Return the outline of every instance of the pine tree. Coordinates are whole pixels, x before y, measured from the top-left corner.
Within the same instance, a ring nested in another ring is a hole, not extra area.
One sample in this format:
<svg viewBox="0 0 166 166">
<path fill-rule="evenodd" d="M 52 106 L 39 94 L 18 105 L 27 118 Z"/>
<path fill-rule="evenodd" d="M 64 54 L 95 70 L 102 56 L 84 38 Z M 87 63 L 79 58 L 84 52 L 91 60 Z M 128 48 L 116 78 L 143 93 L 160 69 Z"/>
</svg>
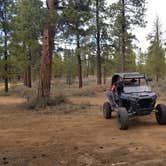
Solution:
<svg viewBox="0 0 166 166">
<path fill-rule="evenodd" d="M 102 82 L 102 55 L 103 49 L 102 44 L 105 44 L 108 40 L 108 35 L 107 33 L 109 28 L 107 22 L 108 17 L 107 12 L 107 7 L 106 0 L 92 0 L 92 6 L 91 13 L 93 17 L 92 18 L 91 25 L 92 23 L 92 35 L 95 37 L 96 43 L 95 42 L 96 48 L 96 60 L 97 78 L 97 83 L 99 86 Z"/>
<path fill-rule="evenodd" d="M 13 0 L 0 0 L 0 32 L 2 32 L 1 39 L 1 41 L 0 45 L 2 45 L 1 51 L 4 53 L 2 53 L 3 63 L 3 68 L 4 70 L 3 75 L 5 87 L 5 92 L 7 93 L 9 88 L 8 87 L 9 79 L 8 64 L 9 48 L 9 44 L 11 35 L 11 21 L 14 14 L 13 12 L 14 2 Z"/>
<path fill-rule="evenodd" d="M 150 37 L 151 44 L 148 50 L 147 63 L 147 68 L 149 72 L 152 76 L 155 76 L 157 81 L 158 81 L 161 76 L 165 73 L 165 67 L 166 65 L 165 60 L 165 51 L 163 47 L 162 36 L 162 31 L 160 27 L 161 27 L 159 17 L 157 17 L 154 24 L 154 30 L 152 34 L 150 34 L 149 39 Z"/>
<path fill-rule="evenodd" d="M 126 71 L 126 62 L 127 56 L 126 58 L 127 53 L 126 49 L 127 45 L 127 40 L 133 36 L 130 31 L 133 26 L 136 26 L 145 27 L 146 23 L 144 20 L 145 13 L 146 9 L 145 7 L 146 3 L 146 0 L 119 0 L 118 3 L 115 3 L 110 6 L 110 15 L 112 19 L 111 22 L 112 20 L 113 34 L 117 37 L 115 37 L 117 44 L 116 44 L 119 50 L 121 58 L 121 70 L 122 72 Z"/>
<path fill-rule="evenodd" d="M 40 54 L 40 47 L 39 40 L 41 36 L 41 31 L 43 26 L 44 12 L 42 6 L 42 2 L 39 0 L 17 0 L 16 3 L 16 15 L 13 20 L 13 26 L 12 41 L 11 46 L 12 54 L 18 57 L 18 56 L 22 56 L 22 60 L 24 64 L 24 82 L 25 86 L 31 87 L 32 86 L 31 75 L 32 66 L 37 66 L 39 60 Z"/>
<path fill-rule="evenodd" d="M 65 49 L 64 54 L 64 60 L 63 65 L 64 75 L 66 79 L 66 82 L 69 87 L 72 85 L 73 81 L 77 75 L 77 55 L 73 53 L 75 52 L 71 51 L 73 50 Z"/>
<path fill-rule="evenodd" d="M 47 9 L 48 17 L 46 21 L 45 19 L 45 23 L 43 33 L 42 54 L 41 59 L 40 74 L 40 78 L 38 92 L 38 97 L 37 106 L 40 107 L 44 107 L 44 109 L 47 105 L 50 97 L 51 84 L 52 72 L 52 58 L 54 46 L 55 27 L 55 18 L 56 10 L 55 12 L 56 6 L 56 4 L 57 0 L 47 0 Z"/>
<path fill-rule="evenodd" d="M 64 64 L 62 56 L 60 54 L 56 53 L 55 55 L 54 53 L 53 60 L 53 68 L 52 66 L 53 70 L 52 68 L 53 72 L 53 76 L 56 78 L 61 78 L 62 77 L 64 73 L 64 68 L 63 70 L 64 65 L 63 62 Z"/>
<path fill-rule="evenodd" d="M 141 49 L 139 49 L 139 51 L 137 55 L 138 59 L 137 62 L 138 60 L 137 65 L 137 71 L 141 73 L 143 73 L 147 72 L 146 69 L 146 64 L 147 54 L 141 51 Z"/>
<path fill-rule="evenodd" d="M 68 0 L 67 3 L 67 4 L 63 12 L 63 16 L 62 21 L 63 22 L 62 26 L 64 34 L 64 38 L 65 37 L 71 40 L 75 43 L 76 47 L 77 60 L 78 66 L 78 72 L 79 84 L 79 88 L 82 88 L 83 84 L 82 71 L 82 59 L 80 49 L 81 51 L 81 45 L 84 37 L 87 35 L 88 31 L 88 22 L 90 18 L 90 7 L 89 9 L 90 1 L 88 0 L 77 0 L 79 1 L 72 0 Z"/>
</svg>

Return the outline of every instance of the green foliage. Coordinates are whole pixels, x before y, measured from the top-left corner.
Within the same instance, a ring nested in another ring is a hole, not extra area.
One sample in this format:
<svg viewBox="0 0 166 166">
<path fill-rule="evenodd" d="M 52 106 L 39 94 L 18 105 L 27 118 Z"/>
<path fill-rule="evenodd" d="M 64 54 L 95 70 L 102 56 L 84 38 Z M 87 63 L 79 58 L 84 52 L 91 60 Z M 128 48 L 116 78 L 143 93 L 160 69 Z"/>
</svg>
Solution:
<svg viewBox="0 0 166 166">
<path fill-rule="evenodd" d="M 128 57 L 127 57 L 126 62 L 127 66 L 126 64 L 126 69 L 129 73 L 130 72 L 136 71 L 136 55 L 134 51 L 130 51 L 132 52 L 128 53 Z"/>
<path fill-rule="evenodd" d="M 147 54 L 142 52 L 140 51 L 142 50 L 140 50 L 137 56 L 137 71 L 141 73 L 146 73 L 147 72 L 146 68 L 146 64 Z"/>
<path fill-rule="evenodd" d="M 96 37 L 96 35 L 99 31 L 100 35 L 100 41 L 102 44 L 102 46 L 106 44 L 108 41 L 109 43 L 111 39 L 109 35 L 109 27 L 108 18 L 109 20 L 108 10 L 107 1 L 105 0 L 92 0 L 91 11 L 91 26 L 90 24 L 91 28 L 91 35 L 92 33 L 93 37 Z M 98 19 L 97 21 L 96 23 L 96 19 Z"/>
<path fill-rule="evenodd" d="M 149 36 L 151 43 L 151 44 L 148 50 L 147 63 L 147 69 L 150 75 L 157 77 L 156 78 L 157 81 L 162 75 L 166 74 L 166 64 L 165 53 L 165 49 L 163 48 L 162 39 L 162 32 L 160 28 L 161 27 L 159 18 L 157 17 L 155 21 L 154 28 L 154 32 Z"/>
<path fill-rule="evenodd" d="M 145 9 L 146 1 L 144 0 L 136 0 L 138 1 L 132 0 L 120 0 L 116 3 L 111 4 L 109 10 L 110 21 L 111 31 L 113 43 L 114 59 L 118 66 L 116 70 L 120 71 L 119 63 L 120 64 L 125 63 L 126 69 L 126 71 L 134 70 L 136 66 L 135 65 L 136 58 L 134 61 L 134 57 L 133 52 L 134 47 L 132 41 L 136 38 L 132 33 L 132 29 L 136 26 L 145 27 L 146 23 L 144 20 L 146 8 Z M 124 45 L 125 49 L 123 51 L 125 58 L 125 62 L 121 62 L 123 61 L 121 59 L 122 53 L 122 49 Z M 130 63 L 132 63 L 132 68 L 130 64 Z"/>
<path fill-rule="evenodd" d="M 6 1 L 1 0 L 0 3 L 0 77 L 4 78 L 6 83 L 5 86 L 5 92 L 9 91 L 8 90 L 7 83 L 8 85 L 8 79 L 10 74 L 9 67 L 9 63 L 10 63 L 8 58 L 10 55 L 9 45 L 11 37 L 12 27 L 12 20 L 14 13 L 13 9 L 15 5 L 13 0 L 4 0 Z"/>
<path fill-rule="evenodd" d="M 64 54 L 63 56 L 59 54 L 60 55 L 56 54 L 53 57 L 53 76 L 58 78 L 63 77 L 67 78 L 66 79 L 66 83 L 70 86 L 73 82 L 73 81 L 75 78 L 77 74 L 77 61 L 76 56 L 73 51 L 66 49 L 64 50 Z"/>
<path fill-rule="evenodd" d="M 10 49 L 12 54 L 15 58 L 13 59 L 17 59 L 17 64 L 22 66 L 22 71 L 24 70 L 25 66 L 29 65 L 33 67 L 33 69 L 37 69 L 39 64 L 38 62 L 40 57 L 41 47 L 39 43 L 39 40 L 41 36 L 43 25 L 44 12 L 42 6 L 42 2 L 39 0 L 18 0 L 14 3 L 16 3 L 16 15 L 13 19 L 12 25 L 13 29 L 11 45 L 10 44 Z"/>
<path fill-rule="evenodd" d="M 64 69 L 65 65 L 64 67 L 64 62 L 61 55 L 54 55 L 53 58 L 53 73 L 54 77 L 62 77 L 64 73 Z"/>
<path fill-rule="evenodd" d="M 165 51 L 163 47 L 163 41 L 160 27 L 159 20 L 156 20 L 154 31 L 150 36 L 151 43 L 147 54 L 140 52 L 137 57 L 134 51 L 135 47 L 132 43 L 136 38 L 132 31 L 136 26 L 143 27 L 146 25 L 145 18 L 145 10 L 146 0 L 119 0 L 109 6 L 106 5 L 107 1 L 106 0 L 78 0 L 64 0 L 65 6 L 62 11 L 49 12 L 43 5 L 42 0 L 0 0 L 0 76 L 6 77 L 6 75 L 11 78 L 18 74 L 23 76 L 24 71 L 27 65 L 32 66 L 32 73 L 34 77 L 39 76 L 39 70 L 41 54 L 41 43 L 43 28 L 46 23 L 50 24 L 54 27 L 56 22 L 59 24 L 56 27 L 57 32 L 56 39 L 60 39 L 59 45 L 63 45 L 65 43 L 69 44 L 70 49 L 63 48 L 64 52 L 60 54 L 55 53 L 53 57 L 53 77 L 65 77 L 68 85 L 71 85 L 73 81 L 78 75 L 78 56 L 80 56 L 83 76 L 94 75 L 96 74 L 97 61 L 96 62 L 97 46 L 97 34 L 98 32 L 100 47 L 100 55 L 101 55 L 103 78 L 114 72 L 120 72 L 121 70 L 122 57 L 121 56 L 122 42 L 123 34 L 125 39 L 125 54 L 126 71 L 136 71 L 145 72 L 157 78 L 159 78 L 166 73 Z M 5 51 L 4 42 L 6 38 L 7 42 L 7 60 L 4 59 Z M 4 69 L 5 64 L 9 65 L 7 74 Z M 124 25 L 125 32 L 121 31 Z M 97 12 L 98 14 L 98 26 L 97 23 Z M 126 12 L 123 17 L 122 12 Z M 98 1 L 98 8 L 96 5 L 97 1 Z"/>
<path fill-rule="evenodd" d="M 90 18 L 90 13 L 89 15 L 90 10 L 89 6 L 90 1 L 89 0 L 85 0 L 82 4 L 82 1 L 80 0 L 77 1 L 73 0 L 67 0 L 68 4 L 63 11 L 62 18 L 62 24 L 61 24 L 63 29 L 64 35 L 64 37 L 67 37 L 71 39 L 72 40 L 74 40 L 73 37 L 79 34 L 80 36 L 84 36 L 87 35 L 88 31 L 88 29 L 84 27 L 87 26 L 88 26 L 88 22 Z"/>
<path fill-rule="evenodd" d="M 73 79 L 76 77 L 77 73 L 77 60 L 76 56 L 73 51 L 69 50 L 65 50 L 64 55 L 64 74 L 66 78 L 67 83 L 69 86 L 73 83 Z"/>
</svg>

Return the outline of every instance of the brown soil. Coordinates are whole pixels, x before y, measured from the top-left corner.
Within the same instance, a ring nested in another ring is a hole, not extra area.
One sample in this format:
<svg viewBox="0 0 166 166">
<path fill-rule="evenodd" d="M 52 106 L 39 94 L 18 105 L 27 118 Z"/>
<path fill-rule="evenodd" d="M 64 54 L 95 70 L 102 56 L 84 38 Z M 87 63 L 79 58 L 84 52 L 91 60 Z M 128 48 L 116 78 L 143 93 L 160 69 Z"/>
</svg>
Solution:
<svg viewBox="0 0 166 166">
<path fill-rule="evenodd" d="M 166 161 L 166 126 L 159 126 L 156 122 L 155 118 L 153 114 L 149 116 L 134 119 L 130 121 L 130 128 L 126 131 L 120 131 L 116 126 L 116 114 L 113 115 L 113 119 L 109 120 L 104 120 L 102 116 L 101 106 L 105 100 L 104 94 L 101 93 L 94 97 L 73 97 L 72 100 L 75 104 L 82 103 L 89 103 L 93 105 L 86 110 L 70 113 L 65 113 L 57 114 L 53 108 L 45 111 L 38 111 L 28 110 L 25 104 L 25 100 L 21 98 L 13 96 L 7 97 L 0 97 L 0 166 L 6 165 L 15 166 L 94 166 L 129 166 L 127 165 L 136 166 L 153 166 L 165 165 Z"/>
</svg>

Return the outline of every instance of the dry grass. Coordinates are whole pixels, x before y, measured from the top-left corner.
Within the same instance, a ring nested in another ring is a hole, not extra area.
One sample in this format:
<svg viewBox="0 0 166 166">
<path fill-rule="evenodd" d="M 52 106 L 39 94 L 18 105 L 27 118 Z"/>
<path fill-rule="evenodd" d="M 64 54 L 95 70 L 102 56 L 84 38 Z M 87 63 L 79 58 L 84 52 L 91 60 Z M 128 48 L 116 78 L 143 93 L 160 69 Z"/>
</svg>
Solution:
<svg viewBox="0 0 166 166">
<path fill-rule="evenodd" d="M 33 84 L 35 85 L 31 88 L 26 87 L 23 85 L 16 86 L 12 88 L 10 93 L 15 94 L 27 99 L 27 102 L 28 108 L 33 109 L 39 107 L 40 103 L 44 102 L 44 98 L 43 100 L 39 101 L 38 94 L 38 89 L 37 84 Z M 58 105 L 62 103 L 67 103 L 69 102 L 67 98 L 62 92 L 63 91 L 59 91 L 56 93 L 52 94 L 52 95 L 48 101 L 47 104 L 49 106 L 54 106 Z"/>
<path fill-rule="evenodd" d="M 96 95 L 96 89 L 93 87 L 85 87 L 87 88 L 78 89 L 74 91 L 73 90 L 72 96 L 80 96 L 91 97 Z"/>
<path fill-rule="evenodd" d="M 67 102 L 69 103 L 62 103 L 55 106 L 49 107 L 47 107 L 46 111 L 43 112 L 48 112 L 45 114 L 65 114 L 82 113 L 88 111 L 89 108 L 91 108 L 91 105 L 88 103 L 82 102 L 84 103 L 78 104 L 74 104 L 71 102 Z"/>
<path fill-rule="evenodd" d="M 151 86 L 154 92 L 156 92 L 156 94 L 160 97 L 165 97 L 166 93 L 166 79 L 162 79 L 157 82 L 155 81 L 152 82 Z"/>
<path fill-rule="evenodd" d="M 54 109 L 56 112 L 65 113 L 76 112 L 79 110 L 84 110 L 91 106 L 89 103 L 74 104 L 68 99 L 71 95 L 78 96 L 92 96 L 96 95 L 95 90 L 94 88 L 87 88 L 79 90 L 78 88 L 73 91 L 68 95 L 64 93 L 67 90 L 58 88 L 57 89 L 53 89 L 51 92 L 51 96 L 48 101 L 47 103 L 48 107 L 47 106 L 46 111 L 48 108 L 51 109 L 51 113 Z M 35 86 L 32 88 L 28 88 L 22 85 L 20 85 L 12 88 L 12 93 L 16 94 L 27 99 L 27 101 L 26 105 L 29 107 L 27 108 L 39 110 L 40 106 L 38 106 L 39 102 L 39 100 L 37 96 L 37 86 Z M 40 104 L 41 103 L 44 102 L 41 98 Z"/>
</svg>

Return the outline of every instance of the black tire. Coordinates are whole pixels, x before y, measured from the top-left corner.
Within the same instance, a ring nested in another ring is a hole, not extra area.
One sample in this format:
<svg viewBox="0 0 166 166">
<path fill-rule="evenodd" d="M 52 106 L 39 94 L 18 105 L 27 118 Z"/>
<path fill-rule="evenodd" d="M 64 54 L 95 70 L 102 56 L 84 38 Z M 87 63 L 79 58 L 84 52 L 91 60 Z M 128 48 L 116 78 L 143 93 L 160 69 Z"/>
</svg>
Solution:
<svg viewBox="0 0 166 166">
<path fill-rule="evenodd" d="M 111 106 L 109 102 L 105 102 L 103 105 L 103 117 L 106 119 L 111 119 L 112 115 L 112 113 Z"/>
<path fill-rule="evenodd" d="M 127 108 L 121 107 L 118 109 L 117 115 L 118 113 L 118 120 L 117 124 L 119 129 L 122 130 L 127 130 L 128 128 L 129 119 L 127 110 L 125 109 Z"/>
<path fill-rule="evenodd" d="M 157 124 L 164 125 L 166 124 L 166 106 L 164 104 L 160 104 L 156 106 L 156 108 L 157 112 L 155 113 L 157 122 L 159 123 Z"/>
</svg>

